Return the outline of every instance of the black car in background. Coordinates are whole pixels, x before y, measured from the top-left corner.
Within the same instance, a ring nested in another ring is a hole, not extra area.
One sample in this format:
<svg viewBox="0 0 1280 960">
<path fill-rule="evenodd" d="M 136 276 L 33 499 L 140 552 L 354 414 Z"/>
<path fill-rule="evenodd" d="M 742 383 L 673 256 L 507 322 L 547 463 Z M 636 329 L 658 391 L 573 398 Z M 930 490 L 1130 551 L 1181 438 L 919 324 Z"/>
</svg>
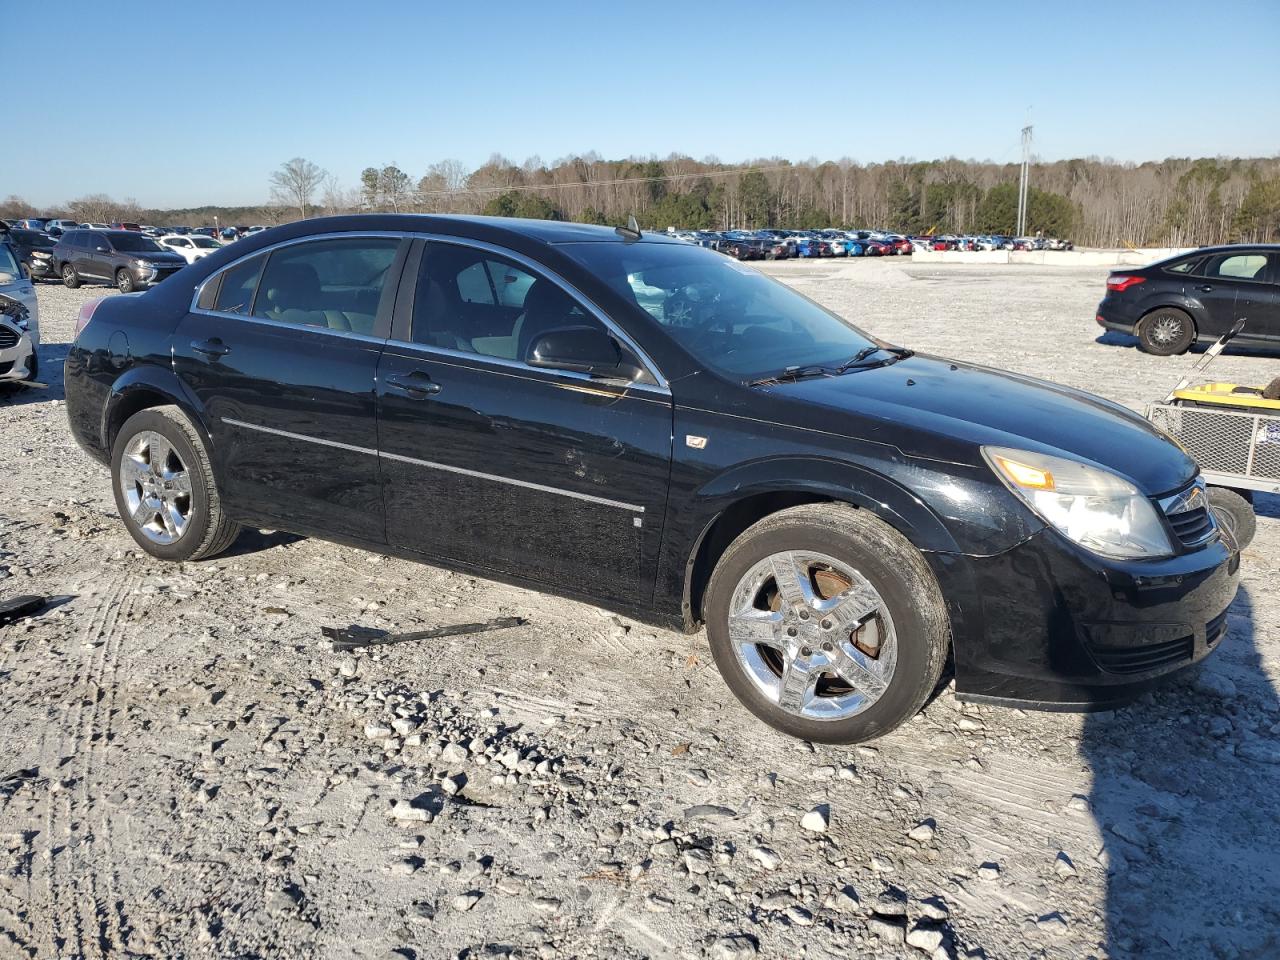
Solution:
<svg viewBox="0 0 1280 960">
<path fill-rule="evenodd" d="M 1233 245 L 1205 248 L 1140 268 L 1114 270 L 1107 279 L 1105 296 L 1097 308 L 1096 322 L 1104 328 L 1137 336 L 1144 351 L 1161 356 L 1183 353 L 1195 342 L 1216 340 L 1242 318 L 1247 321 L 1235 344 L 1280 345 L 1280 245 Z"/>
<path fill-rule="evenodd" d="M 8 238 L 10 245 L 26 268 L 32 280 L 53 279 L 59 275 L 52 255 L 56 240 L 42 231 L 22 228 L 14 228 L 9 231 Z"/>
<path fill-rule="evenodd" d="M 1074 708 L 1121 702 L 1217 648 L 1238 583 L 1239 551 L 1215 524 L 1195 462 L 1135 413 L 1083 392 L 888 345 L 754 269 L 680 240 L 580 224 L 471 217 L 372 215 L 301 221 L 245 237 L 138 297 L 111 297 L 85 305 L 65 367 L 66 409 L 76 441 L 106 466 L 123 524 L 144 551 L 171 561 L 199 560 L 229 548 L 242 525 L 294 531 L 582 599 L 651 622 L 693 631 L 705 623 L 716 664 L 733 692 L 764 721 L 803 739 L 844 743 L 879 736 L 911 717 L 935 689 L 950 656 L 962 699 Z M 637 683 L 660 683 L 639 661 Z"/>
<path fill-rule="evenodd" d="M 77 230 L 66 231 L 53 246 L 53 258 L 57 273 L 68 288 L 75 288 L 88 281 L 111 283 L 124 293 L 147 288 L 169 277 L 186 265 L 185 259 L 137 232 L 126 230 Z"/>
</svg>

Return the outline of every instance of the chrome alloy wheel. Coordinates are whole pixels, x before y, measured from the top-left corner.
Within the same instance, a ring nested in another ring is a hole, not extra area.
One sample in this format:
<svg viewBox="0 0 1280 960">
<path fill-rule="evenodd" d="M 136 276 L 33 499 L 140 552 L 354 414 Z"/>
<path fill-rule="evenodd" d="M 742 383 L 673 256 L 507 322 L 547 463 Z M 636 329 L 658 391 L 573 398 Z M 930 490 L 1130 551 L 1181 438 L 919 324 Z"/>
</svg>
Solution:
<svg viewBox="0 0 1280 960">
<path fill-rule="evenodd" d="M 153 431 L 142 431 L 132 438 L 120 462 L 118 482 L 130 517 L 147 538 L 160 545 L 172 544 L 182 537 L 190 522 L 192 511 L 191 480 L 187 469 L 168 439 Z"/>
<path fill-rule="evenodd" d="M 867 710 L 884 694 L 892 680 L 897 658 L 896 635 L 888 609 L 879 593 L 858 571 L 828 555 L 807 551 L 791 551 L 770 555 L 749 569 L 734 590 L 728 625 L 730 642 L 741 665 L 761 694 L 789 713 L 813 720 L 843 720 Z"/>
<path fill-rule="evenodd" d="M 1183 335 L 1183 327 L 1184 321 L 1179 317 L 1168 315 L 1164 315 L 1157 318 L 1153 324 L 1150 333 L 1150 338 L 1152 342 L 1163 345 L 1175 343 L 1180 340 Z"/>
</svg>

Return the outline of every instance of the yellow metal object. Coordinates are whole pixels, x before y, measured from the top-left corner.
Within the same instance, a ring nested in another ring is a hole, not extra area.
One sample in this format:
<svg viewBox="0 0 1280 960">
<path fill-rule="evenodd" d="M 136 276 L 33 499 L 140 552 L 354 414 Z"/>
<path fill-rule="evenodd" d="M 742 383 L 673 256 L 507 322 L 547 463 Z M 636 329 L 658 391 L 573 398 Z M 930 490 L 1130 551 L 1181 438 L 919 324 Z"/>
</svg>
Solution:
<svg viewBox="0 0 1280 960">
<path fill-rule="evenodd" d="M 1263 399 L 1261 388 L 1247 387 L 1243 389 L 1257 392 L 1233 392 L 1240 389 L 1241 385 L 1230 383 L 1208 383 L 1193 387 L 1176 390 L 1173 394 L 1173 399 L 1198 404 L 1238 408 L 1261 412 L 1266 411 L 1280 413 L 1280 400 Z"/>
</svg>

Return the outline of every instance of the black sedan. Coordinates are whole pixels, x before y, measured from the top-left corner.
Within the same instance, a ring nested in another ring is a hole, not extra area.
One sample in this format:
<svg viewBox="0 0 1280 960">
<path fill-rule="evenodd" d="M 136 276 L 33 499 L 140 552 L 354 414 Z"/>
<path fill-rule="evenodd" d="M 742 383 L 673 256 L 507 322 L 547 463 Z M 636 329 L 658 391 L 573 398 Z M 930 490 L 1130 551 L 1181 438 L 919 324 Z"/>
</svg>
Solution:
<svg viewBox="0 0 1280 960">
<path fill-rule="evenodd" d="M 1242 318 L 1247 322 L 1236 343 L 1280 345 L 1280 245 L 1235 245 L 1201 249 L 1140 268 L 1113 271 L 1107 281 L 1107 291 L 1097 310 L 1096 322 L 1104 328 L 1137 336 L 1146 352 L 1164 356 L 1185 352 L 1194 342 L 1216 340 Z"/>
<path fill-rule="evenodd" d="M 295 531 L 583 599 L 655 623 L 693 631 L 705 623 L 713 656 L 728 685 L 750 710 L 779 729 L 810 740 L 848 742 L 879 736 L 910 718 L 937 687 L 950 654 L 962 699 L 1079 708 L 1125 701 L 1163 675 L 1203 658 L 1219 643 L 1238 580 L 1238 551 L 1210 514 L 1196 465 L 1172 441 L 1126 409 L 1081 392 L 888 345 L 759 272 L 678 240 L 576 224 L 463 217 L 373 215 L 298 222 L 249 236 L 140 296 L 110 298 L 87 306 L 66 364 L 67 411 L 76 440 L 106 466 L 124 526 L 146 552 L 172 561 L 199 560 L 226 550 L 243 524 Z"/>
</svg>

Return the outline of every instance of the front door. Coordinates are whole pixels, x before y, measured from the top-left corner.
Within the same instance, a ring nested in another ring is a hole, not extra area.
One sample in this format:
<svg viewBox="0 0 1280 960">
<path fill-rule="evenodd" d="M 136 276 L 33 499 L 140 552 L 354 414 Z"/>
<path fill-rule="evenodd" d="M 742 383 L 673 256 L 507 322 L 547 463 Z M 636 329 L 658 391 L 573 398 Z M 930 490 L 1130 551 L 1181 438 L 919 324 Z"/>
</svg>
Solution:
<svg viewBox="0 0 1280 960">
<path fill-rule="evenodd" d="M 172 339 L 175 371 L 201 403 L 212 438 L 215 476 L 236 518 L 276 524 L 285 529 L 381 543 L 385 535 L 378 469 L 374 383 L 378 361 L 389 326 L 394 291 L 408 242 L 392 237 L 342 237 L 287 245 L 234 264 L 215 276 L 202 288 L 198 307 L 183 320 Z"/>
<path fill-rule="evenodd" d="M 537 368 L 522 362 L 539 334 L 567 325 L 606 325 L 602 319 L 525 260 L 458 243 L 427 242 L 416 278 L 407 276 L 401 298 L 412 297 L 411 321 L 385 349 L 378 373 L 379 437 L 389 542 L 420 553 L 607 599 L 635 603 L 651 594 L 665 508 L 671 453 L 672 408 L 669 393 L 662 386 L 595 381 L 582 374 Z"/>
</svg>

